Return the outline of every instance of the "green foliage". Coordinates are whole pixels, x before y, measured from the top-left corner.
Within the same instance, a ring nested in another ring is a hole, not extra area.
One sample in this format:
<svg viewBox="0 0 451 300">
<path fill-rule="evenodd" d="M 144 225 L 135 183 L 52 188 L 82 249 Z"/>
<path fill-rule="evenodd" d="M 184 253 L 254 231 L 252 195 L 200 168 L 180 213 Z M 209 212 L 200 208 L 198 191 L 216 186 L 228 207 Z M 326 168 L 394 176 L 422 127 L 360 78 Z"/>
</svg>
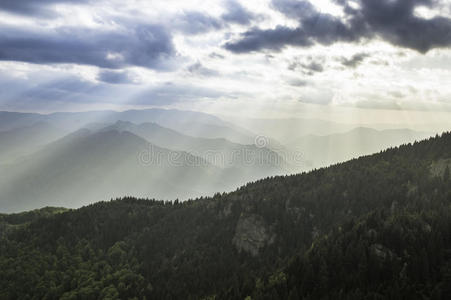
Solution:
<svg viewBox="0 0 451 300">
<path fill-rule="evenodd" d="M 101 202 L 75 210 L 39 215 L 0 215 L 0 299 L 449 299 L 451 294 L 448 283 L 451 277 L 451 185 L 441 177 L 431 176 L 430 168 L 432 161 L 451 158 L 451 133 L 427 141 L 405 146 L 305 174 L 271 178 L 249 184 L 232 193 L 182 202 L 140 200 L 128 197 L 107 202 Z M 255 255 L 238 249 L 234 243 L 240 220 L 249 216 L 257 216 L 249 220 L 258 220 L 261 231 L 267 232 L 268 239 Z"/>
</svg>

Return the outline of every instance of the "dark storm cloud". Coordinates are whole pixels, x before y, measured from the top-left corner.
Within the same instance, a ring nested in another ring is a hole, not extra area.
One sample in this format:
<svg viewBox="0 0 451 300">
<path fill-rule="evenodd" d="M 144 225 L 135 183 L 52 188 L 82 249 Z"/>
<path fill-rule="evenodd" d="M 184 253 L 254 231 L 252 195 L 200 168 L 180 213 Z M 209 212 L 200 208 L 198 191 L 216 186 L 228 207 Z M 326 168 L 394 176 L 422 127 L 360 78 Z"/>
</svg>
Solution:
<svg viewBox="0 0 451 300">
<path fill-rule="evenodd" d="M 297 58 L 288 65 L 288 69 L 292 71 L 300 70 L 304 75 L 308 75 L 311 76 L 315 74 L 316 73 L 320 73 L 324 71 L 324 62 L 325 64 L 324 58 L 314 58 L 310 56 L 309 57 L 303 58 Z"/>
<path fill-rule="evenodd" d="M 127 84 L 134 83 L 134 81 L 132 77 L 128 72 L 124 71 L 123 71 L 102 70 L 97 76 L 97 80 L 107 83 L 114 84 Z"/>
<path fill-rule="evenodd" d="M 343 57 L 341 60 L 342 65 L 343 65 L 350 68 L 355 68 L 361 64 L 365 59 L 369 57 L 369 54 L 365 53 L 358 53 L 349 58 L 350 59 Z"/>
<path fill-rule="evenodd" d="M 429 0 L 381 0 L 377 1 L 369 0 L 360 0 L 359 2 L 361 7 L 358 11 L 350 7 L 345 0 L 337 0 L 344 7 L 346 12 L 355 20 L 366 25 L 370 29 L 386 40 L 395 45 L 416 50 L 419 52 L 424 53 L 434 48 L 451 46 L 451 19 L 444 17 L 435 17 L 430 19 L 426 19 L 415 16 L 414 9 L 420 6 L 425 6 L 433 9 L 437 1 Z"/>
<path fill-rule="evenodd" d="M 0 60 L 9 60 L 43 64 L 48 63 L 71 63 L 89 65 L 113 69 L 128 66 L 140 66 L 158 70 L 170 68 L 170 59 L 175 55 L 175 51 L 170 34 L 162 27 L 154 25 L 143 25 L 125 30 L 111 31 L 97 31 L 72 27 L 63 27 L 55 30 L 37 31 L 8 27 L 0 28 Z"/>
<path fill-rule="evenodd" d="M 414 9 L 419 6 L 426 6 L 433 9 L 436 2 L 432 0 L 358 0 L 360 7 L 356 9 L 350 6 L 347 0 L 335 0 L 335 2 L 343 7 L 346 15 L 346 22 L 332 15 L 320 13 L 307 1 L 285 0 L 272 0 L 272 7 L 289 17 L 299 21 L 299 26 L 295 28 L 280 26 L 273 29 L 265 30 L 254 28 L 247 31 L 237 40 L 231 41 L 225 44 L 225 48 L 236 53 L 240 53 L 264 50 L 279 50 L 286 46 L 293 46 L 308 47 L 318 43 L 328 45 L 338 42 L 357 42 L 363 39 L 371 39 L 377 36 L 397 46 L 413 49 L 419 52 L 424 53 L 434 48 L 451 46 L 451 19 L 446 17 L 436 17 L 429 19 L 417 17 L 414 13 Z"/>
<path fill-rule="evenodd" d="M 231 24 L 249 25 L 251 21 L 257 18 L 258 16 L 249 11 L 238 2 L 233 0 L 225 2 L 225 8 L 226 12 L 219 17 L 213 17 L 197 11 L 189 11 L 176 16 L 173 20 L 173 24 L 177 29 L 179 31 L 185 34 L 192 35 L 200 34 L 228 27 Z"/>
<path fill-rule="evenodd" d="M 236 53 L 242 53 L 262 50 L 267 49 L 278 51 L 288 45 L 304 47 L 308 47 L 318 43 L 325 45 L 329 45 L 339 41 L 347 41 L 349 42 L 358 40 L 360 36 L 346 25 L 339 19 L 328 14 L 319 13 L 310 3 L 305 1 L 283 0 L 273 1 L 274 7 L 286 13 L 288 17 L 295 17 L 299 19 L 300 26 L 296 28 L 292 28 L 284 26 L 279 26 L 273 29 L 264 30 L 256 28 L 253 28 L 242 34 L 241 38 L 236 41 L 232 41 L 225 44 L 225 48 Z"/>
<path fill-rule="evenodd" d="M 221 16 L 221 19 L 227 23 L 234 23 L 242 25 L 246 25 L 250 24 L 251 21 L 256 18 L 256 15 L 252 13 L 242 6 L 239 2 L 230 0 L 232 1 L 226 1 L 226 6 L 227 12 Z"/>
<path fill-rule="evenodd" d="M 230 51 L 237 53 L 244 53 L 266 49 L 277 51 L 279 51 L 288 44 L 298 46 L 308 47 L 312 45 L 312 42 L 301 28 L 293 29 L 282 26 L 278 26 L 274 29 L 264 30 L 257 28 L 253 28 L 242 34 L 241 39 L 235 42 L 229 42 L 225 44 L 225 48 Z"/>
<path fill-rule="evenodd" d="M 57 14 L 49 8 L 50 5 L 62 3 L 71 4 L 80 4 L 89 2 L 90 0 L 34 0 L 0 0 L 0 9 L 10 13 L 22 15 L 26 15 L 38 17 L 53 17 Z"/>
<path fill-rule="evenodd" d="M 208 32 L 214 30 L 218 30 L 223 27 L 223 23 L 218 19 L 214 17 L 206 15 L 202 13 L 198 12 L 185 12 L 181 15 L 176 17 L 174 21 L 176 26 L 178 30 L 186 34 L 194 35 Z"/>
<path fill-rule="evenodd" d="M 315 7 L 311 3 L 307 1 L 285 0 L 273 0 L 270 5 L 275 9 L 279 11 L 288 17 L 294 19 L 298 19 L 306 17 L 311 17 L 317 14 Z"/>
</svg>

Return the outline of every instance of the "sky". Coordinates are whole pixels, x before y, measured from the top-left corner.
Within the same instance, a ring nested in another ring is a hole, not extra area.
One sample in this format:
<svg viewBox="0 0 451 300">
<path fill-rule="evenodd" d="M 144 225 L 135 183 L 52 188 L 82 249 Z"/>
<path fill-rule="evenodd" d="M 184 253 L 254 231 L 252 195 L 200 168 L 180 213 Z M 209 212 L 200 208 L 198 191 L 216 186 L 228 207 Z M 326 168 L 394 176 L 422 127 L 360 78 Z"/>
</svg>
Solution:
<svg viewBox="0 0 451 300">
<path fill-rule="evenodd" d="M 128 0 L 1 0 L 0 5 L 0 110 L 42 112 L 161 107 L 197 110 L 232 116 L 277 117 L 315 117 L 347 120 L 351 118 L 395 122 L 400 119 L 419 120 L 426 118 L 432 120 L 449 120 L 451 109 L 451 0 L 250 0 L 246 1 L 226 0 L 210 1 L 186 0 Z"/>
</svg>

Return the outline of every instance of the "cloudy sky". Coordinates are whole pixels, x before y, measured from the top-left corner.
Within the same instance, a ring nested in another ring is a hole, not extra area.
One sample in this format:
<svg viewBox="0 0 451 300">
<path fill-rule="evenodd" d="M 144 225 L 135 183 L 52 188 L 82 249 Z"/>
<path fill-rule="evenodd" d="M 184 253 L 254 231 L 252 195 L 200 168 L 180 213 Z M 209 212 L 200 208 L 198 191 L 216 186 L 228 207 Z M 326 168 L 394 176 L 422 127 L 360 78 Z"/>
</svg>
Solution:
<svg viewBox="0 0 451 300">
<path fill-rule="evenodd" d="M 437 117 L 451 111 L 451 0 L 255 0 L 250 1 L 222 0 L 215 1 L 193 0 L 77 0 L 0 0 L 0 110 L 51 112 L 99 109 L 118 109 L 156 107 L 172 107 L 221 113 L 260 116 L 307 116 L 313 112 L 356 111 L 365 116 L 379 118 L 381 114 L 395 116 L 399 112 L 426 113 Z"/>
</svg>

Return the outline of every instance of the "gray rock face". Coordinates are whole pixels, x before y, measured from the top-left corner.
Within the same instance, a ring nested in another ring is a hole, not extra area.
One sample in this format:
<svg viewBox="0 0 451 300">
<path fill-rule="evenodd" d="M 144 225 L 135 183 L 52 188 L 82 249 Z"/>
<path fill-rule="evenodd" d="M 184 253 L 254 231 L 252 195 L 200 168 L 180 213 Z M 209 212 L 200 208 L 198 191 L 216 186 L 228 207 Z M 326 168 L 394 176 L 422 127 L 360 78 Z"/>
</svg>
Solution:
<svg viewBox="0 0 451 300">
<path fill-rule="evenodd" d="M 261 217 L 257 215 L 249 215 L 245 216 L 241 216 L 237 223 L 234 237 L 232 241 L 238 251 L 244 251 L 249 253 L 254 256 L 258 255 L 260 249 L 274 242 L 275 236 L 267 226 Z"/>
<path fill-rule="evenodd" d="M 447 168 L 451 169 L 451 159 L 441 159 L 437 161 L 435 161 L 433 162 L 430 167 L 430 172 L 432 177 L 444 177 L 446 168 L 449 167 Z"/>
<path fill-rule="evenodd" d="M 223 214 L 226 218 L 227 217 L 232 213 L 232 203 L 228 203 L 224 208 L 223 210 Z"/>
</svg>

